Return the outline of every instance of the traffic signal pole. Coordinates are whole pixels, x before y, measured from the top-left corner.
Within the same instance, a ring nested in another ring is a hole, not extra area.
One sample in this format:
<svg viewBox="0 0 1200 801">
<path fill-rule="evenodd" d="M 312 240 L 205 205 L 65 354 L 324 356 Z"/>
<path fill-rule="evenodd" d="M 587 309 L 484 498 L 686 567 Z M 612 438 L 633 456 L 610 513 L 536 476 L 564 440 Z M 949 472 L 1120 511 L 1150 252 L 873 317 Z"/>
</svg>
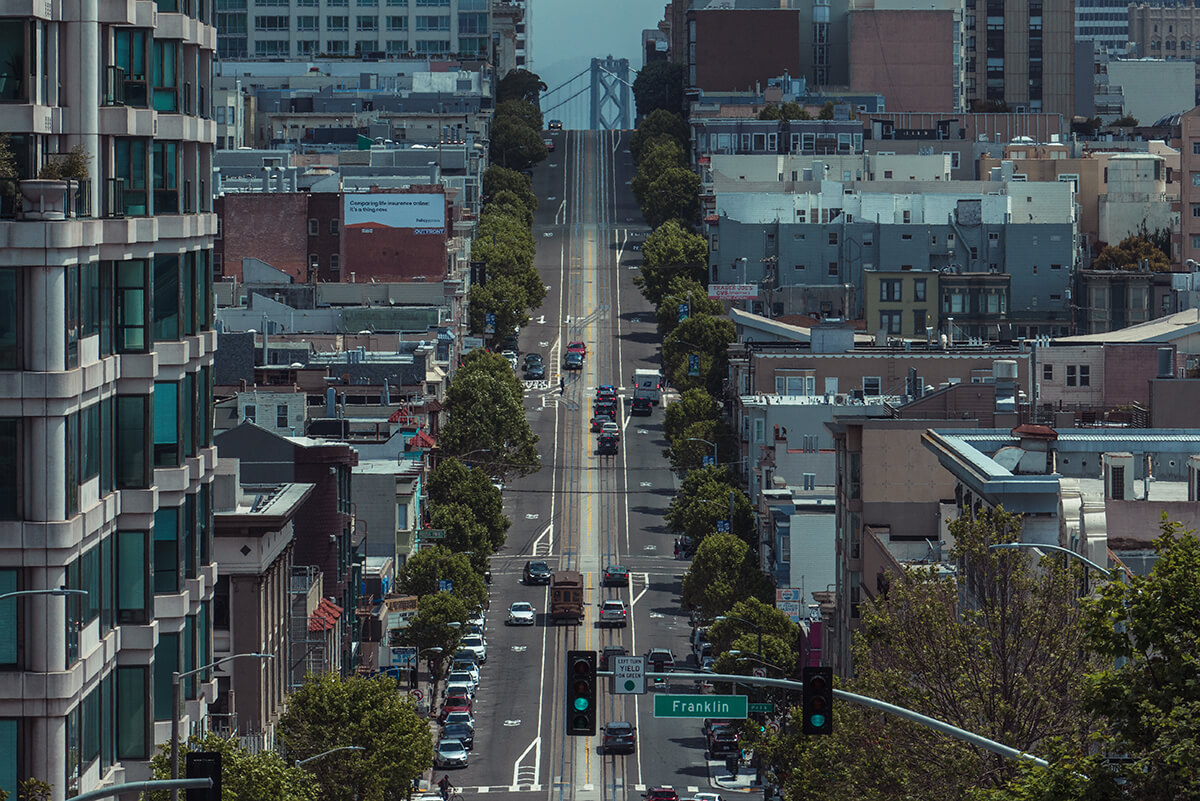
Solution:
<svg viewBox="0 0 1200 801">
<path fill-rule="evenodd" d="M 926 727 L 998 754 L 1007 758 L 1031 763 L 1043 767 L 1050 766 L 1046 760 L 928 716 L 881 700 L 834 688 L 833 697 L 889 714 Z M 759 686 L 778 687 L 803 692 L 803 682 L 793 680 L 748 676 L 737 674 L 719 674 L 707 672 L 647 672 L 646 677 L 652 679 L 658 678 L 703 681 L 722 681 Z M 610 671 L 597 672 L 600 677 L 612 676 Z"/>
</svg>

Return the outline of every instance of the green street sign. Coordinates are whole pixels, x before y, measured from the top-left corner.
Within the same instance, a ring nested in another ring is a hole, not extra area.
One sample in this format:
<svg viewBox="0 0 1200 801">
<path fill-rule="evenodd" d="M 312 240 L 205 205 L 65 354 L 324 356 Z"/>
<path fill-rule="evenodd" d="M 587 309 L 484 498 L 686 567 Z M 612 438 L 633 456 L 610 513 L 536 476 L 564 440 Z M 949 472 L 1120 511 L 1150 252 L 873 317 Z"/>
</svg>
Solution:
<svg viewBox="0 0 1200 801">
<path fill-rule="evenodd" d="M 441 540 L 445 538 L 445 529 L 418 529 L 418 538 L 425 540 Z"/>
<path fill-rule="evenodd" d="M 761 703 L 749 703 L 749 713 L 765 713 L 770 714 L 774 712 L 774 704 L 771 702 L 765 702 Z"/>
<path fill-rule="evenodd" d="M 654 718 L 705 718 L 744 719 L 748 717 L 748 696 L 742 695 L 655 695 L 654 700 Z"/>
</svg>

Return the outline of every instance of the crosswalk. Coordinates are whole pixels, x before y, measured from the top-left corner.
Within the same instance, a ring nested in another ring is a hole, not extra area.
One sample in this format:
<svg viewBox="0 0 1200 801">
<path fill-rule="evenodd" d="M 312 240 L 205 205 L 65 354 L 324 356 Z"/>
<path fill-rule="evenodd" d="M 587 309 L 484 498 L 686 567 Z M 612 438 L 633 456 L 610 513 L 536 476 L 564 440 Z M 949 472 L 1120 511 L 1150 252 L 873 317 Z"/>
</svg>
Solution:
<svg viewBox="0 0 1200 801">
<path fill-rule="evenodd" d="M 541 792 L 546 788 L 541 784 L 522 784 L 518 785 L 491 785 L 460 787 L 456 787 L 454 791 L 465 796 L 470 795 L 479 795 L 510 792 Z M 413 795 L 414 801 L 442 801 L 439 792 L 422 791 Z M 701 786 L 689 786 L 675 789 L 683 790 L 688 794 L 694 794 L 702 791 Z M 644 784 L 629 785 L 631 790 L 637 793 L 642 793 L 646 791 L 648 786 Z M 580 787 L 584 791 L 595 791 L 595 784 L 585 784 Z M 618 793 L 622 790 L 622 783 L 618 781 L 615 788 Z"/>
</svg>

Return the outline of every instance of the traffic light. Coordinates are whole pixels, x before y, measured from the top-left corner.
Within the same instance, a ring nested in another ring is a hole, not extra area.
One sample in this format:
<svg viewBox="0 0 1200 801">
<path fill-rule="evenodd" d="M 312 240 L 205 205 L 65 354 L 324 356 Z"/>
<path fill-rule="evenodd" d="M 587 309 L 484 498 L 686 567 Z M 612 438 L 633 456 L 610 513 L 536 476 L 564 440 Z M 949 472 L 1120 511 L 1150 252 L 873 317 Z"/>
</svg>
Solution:
<svg viewBox="0 0 1200 801">
<path fill-rule="evenodd" d="M 567 670 L 566 685 L 567 689 L 566 734 L 572 736 L 592 736 L 596 734 L 597 681 L 596 677 L 597 659 L 595 651 L 584 651 L 572 650 L 567 653 Z"/>
<path fill-rule="evenodd" d="M 186 789 L 186 801 L 220 801 L 222 793 L 222 761 L 220 752 L 188 752 L 185 757 L 185 778 L 209 778 L 213 781 L 211 788 L 203 789 Z"/>
<path fill-rule="evenodd" d="M 832 668 L 806 666 L 803 670 L 803 717 L 802 732 L 807 735 L 828 735 L 832 733 L 833 682 Z"/>
</svg>

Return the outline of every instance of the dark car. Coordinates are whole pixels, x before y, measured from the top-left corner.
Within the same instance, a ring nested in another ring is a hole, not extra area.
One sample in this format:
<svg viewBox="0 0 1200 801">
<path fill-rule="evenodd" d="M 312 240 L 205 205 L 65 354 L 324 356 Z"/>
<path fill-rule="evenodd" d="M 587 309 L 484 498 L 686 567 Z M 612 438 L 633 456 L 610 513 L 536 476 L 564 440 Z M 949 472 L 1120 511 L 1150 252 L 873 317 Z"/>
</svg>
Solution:
<svg viewBox="0 0 1200 801">
<path fill-rule="evenodd" d="M 547 125 L 547 129 L 551 131 L 561 131 L 563 128 L 563 123 L 559 120 L 549 120 Z"/>
<path fill-rule="evenodd" d="M 707 742 L 708 758 L 717 759 L 733 755 L 741 755 L 741 748 L 737 732 L 730 728 L 719 728 L 709 735 Z"/>
<path fill-rule="evenodd" d="M 721 719 L 707 718 L 703 720 L 702 729 L 706 737 L 710 736 L 713 731 L 724 728 L 729 728 L 735 725 L 735 721 L 728 719 Z"/>
<path fill-rule="evenodd" d="M 649 398 L 635 398 L 631 402 L 631 414 L 642 415 L 648 416 L 652 414 L 653 404 Z"/>
<path fill-rule="evenodd" d="M 613 400 L 596 400 L 593 405 L 593 412 L 595 416 L 608 416 L 612 421 L 616 421 L 617 411 L 617 403 Z"/>
<path fill-rule="evenodd" d="M 523 363 L 525 369 L 529 369 L 534 364 L 543 364 L 544 362 L 543 356 L 539 353 L 531 352 L 525 355 Z"/>
<path fill-rule="evenodd" d="M 464 723 L 448 723 L 442 727 L 442 738 L 447 739 L 456 739 L 461 741 L 465 748 L 469 750 L 473 748 L 473 742 L 474 732 L 473 728 Z"/>
<path fill-rule="evenodd" d="M 552 571 L 545 561 L 536 560 L 526 561 L 523 572 L 523 582 L 528 585 L 537 584 L 549 584 L 551 579 Z"/>
<path fill-rule="evenodd" d="M 618 439 L 610 435 L 605 435 L 600 437 L 597 449 L 597 453 L 601 455 L 614 455 L 618 453 Z"/>
<path fill-rule="evenodd" d="M 650 788 L 647 792 L 643 793 L 643 797 L 649 801 L 679 801 L 678 793 L 672 788 L 668 786 Z"/>
<path fill-rule="evenodd" d="M 524 376 L 526 380 L 544 380 L 546 376 L 546 370 L 544 364 L 540 363 L 535 363 L 526 367 Z"/>
<path fill-rule="evenodd" d="M 592 418 L 590 426 L 591 432 L 597 433 L 601 431 L 604 423 L 613 421 L 608 415 L 598 415 Z"/>
<path fill-rule="evenodd" d="M 596 397 L 612 395 L 615 399 L 616 393 L 616 388 L 612 385 L 601 385 L 596 388 Z"/>
<path fill-rule="evenodd" d="M 581 370 L 583 367 L 584 358 L 582 354 L 575 352 L 570 352 L 565 355 L 563 367 L 568 370 Z"/>
<path fill-rule="evenodd" d="M 624 753 L 633 754 L 636 749 L 636 730 L 630 722 L 624 721 L 615 721 L 609 723 L 604 727 L 602 745 L 603 753 L 608 754 Z"/>
<path fill-rule="evenodd" d="M 625 647 L 617 645 L 604 646 L 600 653 L 598 669 L 606 671 L 611 669 L 610 662 L 611 658 L 617 656 L 625 656 L 629 654 Z"/>
<path fill-rule="evenodd" d="M 606 402 L 617 403 L 617 394 L 614 388 L 610 386 L 602 386 L 596 390 L 594 403 Z"/>
<path fill-rule="evenodd" d="M 622 565 L 609 565 L 604 569 L 603 576 L 603 583 L 608 586 L 628 586 L 629 582 L 629 571 L 627 567 Z"/>
</svg>

